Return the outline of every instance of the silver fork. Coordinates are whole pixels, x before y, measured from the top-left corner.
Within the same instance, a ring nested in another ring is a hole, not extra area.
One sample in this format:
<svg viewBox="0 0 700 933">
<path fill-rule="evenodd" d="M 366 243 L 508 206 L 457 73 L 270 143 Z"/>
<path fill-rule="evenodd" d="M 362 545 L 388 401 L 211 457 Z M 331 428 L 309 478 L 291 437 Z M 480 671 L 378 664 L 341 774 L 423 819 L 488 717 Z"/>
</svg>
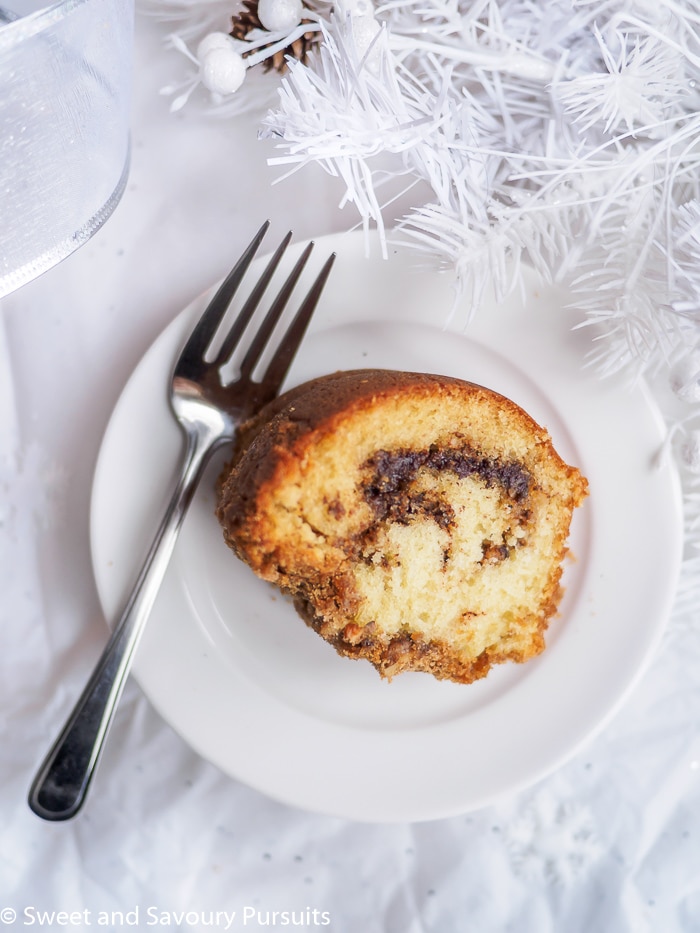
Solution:
<svg viewBox="0 0 700 933">
<path fill-rule="evenodd" d="M 81 808 L 97 764 L 140 637 L 165 574 L 181 525 L 204 469 L 215 449 L 233 440 L 238 425 L 278 394 L 328 277 L 335 257 L 332 253 L 306 295 L 259 381 L 253 381 L 253 373 L 310 255 L 313 243 L 306 247 L 272 303 L 243 358 L 236 381 L 226 384 L 221 373 L 236 349 L 290 241 L 290 232 L 270 259 L 212 360 L 206 356 L 234 295 L 270 224 L 265 222 L 205 310 L 186 343 L 174 367 L 170 390 L 170 405 L 185 434 L 186 447 L 181 476 L 161 524 L 123 612 L 92 675 L 64 727 L 38 771 L 30 790 L 29 805 L 39 817 L 54 821 L 70 819 Z"/>
</svg>

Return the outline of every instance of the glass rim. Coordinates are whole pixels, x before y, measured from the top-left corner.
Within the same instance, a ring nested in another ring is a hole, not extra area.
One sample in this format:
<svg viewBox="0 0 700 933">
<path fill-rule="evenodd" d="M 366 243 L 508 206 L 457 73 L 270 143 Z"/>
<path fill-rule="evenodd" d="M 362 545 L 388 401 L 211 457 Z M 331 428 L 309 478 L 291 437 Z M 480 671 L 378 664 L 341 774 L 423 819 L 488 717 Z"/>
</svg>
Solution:
<svg viewBox="0 0 700 933">
<path fill-rule="evenodd" d="M 90 0 L 57 0 L 57 1 L 26 15 L 0 25 L 0 51 L 11 49 L 40 34 L 68 17 L 77 9 L 92 1 Z"/>
<path fill-rule="evenodd" d="M 60 241 L 42 251 L 39 255 L 20 266 L 5 273 L 0 269 L 0 300 L 6 298 L 21 287 L 37 278 L 67 258 L 90 239 L 109 219 L 120 202 L 125 191 L 130 171 L 131 155 L 129 142 L 121 175 L 111 193 L 103 205 L 84 223 L 80 229 L 64 236 Z"/>
</svg>

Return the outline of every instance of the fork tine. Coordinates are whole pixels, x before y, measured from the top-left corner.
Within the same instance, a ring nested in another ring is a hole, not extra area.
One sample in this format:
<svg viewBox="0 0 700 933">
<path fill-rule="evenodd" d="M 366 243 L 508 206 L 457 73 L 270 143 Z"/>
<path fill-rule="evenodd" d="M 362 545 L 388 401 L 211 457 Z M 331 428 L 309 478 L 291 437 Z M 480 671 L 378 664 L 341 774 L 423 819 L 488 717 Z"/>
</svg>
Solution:
<svg viewBox="0 0 700 933">
<path fill-rule="evenodd" d="M 327 280 L 336 257 L 336 253 L 332 253 L 327 260 L 290 324 L 274 355 L 267 368 L 261 383 L 261 390 L 265 397 L 272 398 L 277 394 L 285 378 L 302 340 Z"/>
<path fill-rule="evenodd" d="M 274 328 L 277 323 L 306 264 L 314 246 L 313 242 L 310 242 L 298 260 L 268 311 L 245 355 L 240 367 L 240 376 L 249 377 L 253 370 L 266 346 Z"/>
<path fill-rule="evenodd" d="M 226 363 L 237 345 L 260 301 L 292 237 L 291 231 L 286 235 L 269 261 L 263 273 L 257 281 L 243 307 L 237 316 L 231 328 L 224 338 L 216 358 L 212 363 L 216 366 L 221 366 Z"/>
<path fill-rule="evenodd" d="M 178 362 L 178 369 L 182 363 L 189 368 L 201 361 L 212 338 L 216 332 L 230 303 L 270 225 L 269 219 L 261 227 L 251 242 L 226 278 L 205 310 L 190 336 Z"/>
</svg>

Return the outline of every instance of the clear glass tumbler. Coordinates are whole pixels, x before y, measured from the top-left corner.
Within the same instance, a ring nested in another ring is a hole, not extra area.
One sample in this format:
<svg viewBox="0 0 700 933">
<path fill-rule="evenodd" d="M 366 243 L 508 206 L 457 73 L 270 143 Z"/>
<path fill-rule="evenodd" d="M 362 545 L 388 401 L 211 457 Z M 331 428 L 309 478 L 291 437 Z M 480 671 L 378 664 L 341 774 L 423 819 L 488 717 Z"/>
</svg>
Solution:
<svg viewBox="0 0 700 933">
<path fill-rule="evenodd" d="M 134 0 L 61 0 L 48 6 L 35 0 L 0 0 L 0 298 L 50 268 L 90 238 L 110 215 L 123 193 L 128 172 L 129 152 L 129 123 L 133 37 Z"/>
</svg>

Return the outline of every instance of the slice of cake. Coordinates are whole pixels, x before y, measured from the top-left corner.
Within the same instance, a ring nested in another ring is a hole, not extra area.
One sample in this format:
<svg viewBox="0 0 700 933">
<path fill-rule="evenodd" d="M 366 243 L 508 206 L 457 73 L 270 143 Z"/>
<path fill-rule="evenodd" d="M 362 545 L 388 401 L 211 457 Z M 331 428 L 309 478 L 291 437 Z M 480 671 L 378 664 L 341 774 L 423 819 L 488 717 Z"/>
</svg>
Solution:
<svg viewBox="0 0 700 933">
<path fill-rule="evenodd" d="M 558 605 L 565 544 L 573 512 L 587 494 L 586 479 L 557 455 L 547 432 L 512 401 L 484 387 L 444 376 L 377 370 L 360 370 L 330 375 L 299 386 L 274 401 L 244 428 L 233 460 L 222 478 L 217 514 L 228 546 L 259 575 L 292 595 L 299 614 L 343 656 L 368 659 L 385 678 L 412 669 L 466 684 L 484 676 L 493 664 L 509 660 L 523 662 L 543 651 L 545 630 Z"/>
</svg>

